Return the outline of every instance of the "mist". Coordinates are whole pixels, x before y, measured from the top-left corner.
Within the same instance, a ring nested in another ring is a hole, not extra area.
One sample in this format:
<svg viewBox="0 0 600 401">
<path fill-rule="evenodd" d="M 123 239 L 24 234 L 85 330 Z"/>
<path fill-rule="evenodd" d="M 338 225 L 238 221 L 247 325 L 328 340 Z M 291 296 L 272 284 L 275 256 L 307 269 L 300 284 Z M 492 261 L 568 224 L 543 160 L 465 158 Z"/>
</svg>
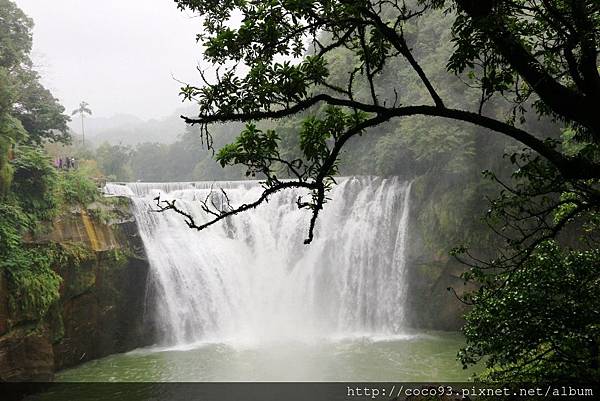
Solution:
<svg viewBox="0 0 600 401">
<path fill-rule="evenodd" d="M 600 145 L 600 7 L 598 0 L 497 2 L 401 0 L 334 1 L 92 0 L 0 0 L 0 394 L 14 398 L 68 400 L 191 399 L 190 389 L 198 388 L 197 399 L 238 399 L 248 394 L 263 400 L 289 398 L 306 400 L 370 398 L 443 399 L 466 397 L 532 393 L 537 383 L 574 383 L 579 387 L 552 391 L 552 396 L 591 396 L 600 379 Z M 220 382 L 213 394 L 193 385 L 161 387 L 160 382 L 206 382 Z M 261 381 L 260 389 L 229 388 L 222 383 Z M 50 382 L 97 382 L 95 386 L 45 386 Z M 288 381 L 310 382 L 307 391 L 297 384 L 291 392 L 278 386 Z M 148 390 L 132 385 L 107 388 L 107 382 L 145 382 Z M 314 384 L 321 382 L 327 390 L 321 394 Z"/>
<path fill-rule="evenodd" d="M 70 112 L 83 100 L 88 102 L 93 111 L 93 117 L 110 117 L 120 114 L 128 114 L 144 119 L 161 118 L 173 113 L 175 109 L 182 106 L 179 96 L 180 81 L 193 82 L 198 78 L 196 68 L 201 61 L 201 47 L 196 44 L 195 36 L 201 30 L 200 19 L 192 15 L 179 11 L 172 0 L 107 0 L 100 2 L 69 0 L 42 1 L 38 0 L 16 0 L 17 4 L 35 21 L 32 60 L 42 76 L 42 81 Z"/>
</svg>

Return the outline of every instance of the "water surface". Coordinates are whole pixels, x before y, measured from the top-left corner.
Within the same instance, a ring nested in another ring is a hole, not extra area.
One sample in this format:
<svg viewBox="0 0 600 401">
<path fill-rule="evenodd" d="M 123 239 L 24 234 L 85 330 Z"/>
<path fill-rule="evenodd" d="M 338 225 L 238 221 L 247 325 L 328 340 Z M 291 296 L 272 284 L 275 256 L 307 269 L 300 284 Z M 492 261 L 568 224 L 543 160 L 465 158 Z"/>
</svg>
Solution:
<svg viewBox="0 0 600 401">
<path fill-rule="evenodd" d="M 473 370 L 463 370 L 456 360 L 456 353 L 463 344 L 461 334 L 436 332 L 394 336 L 386 338 L 351 338 L 313 342 L 291 342 L 256 344 L 224 344 L 210 343 L 168 348 L 148 348 L 111 356 L 86 363 L 77 367 L 60 372 L 57 376 L 57 381 L 466 381 Z"/>
</svg>

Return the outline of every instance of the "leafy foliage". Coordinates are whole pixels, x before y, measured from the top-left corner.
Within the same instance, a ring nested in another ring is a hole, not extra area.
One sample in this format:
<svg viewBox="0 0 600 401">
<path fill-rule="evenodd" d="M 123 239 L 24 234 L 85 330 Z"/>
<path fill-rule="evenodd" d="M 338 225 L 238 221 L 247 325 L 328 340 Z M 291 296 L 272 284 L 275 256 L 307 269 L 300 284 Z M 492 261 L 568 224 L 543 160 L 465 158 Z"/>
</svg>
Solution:
<svg viewBox="0 0 600 401">
<path fill-rule="evenodd" d="M 582 100 L 584 96 L 596 97 L 599 83 L 597 65 L 597 45 L 600 41 L 600 7 L 596 1 L 542 1 L 520 0 L 507 2 L 484 2 L 456 1 L 457 18 L 453 28 L 455 50 L 448 64 L 449 69 L 456 72 L 470 70 L 473 83 L 482 89 L 482 98 L 488 98 L 497 93 L 513 98 L 515 117 L 523 118 L 523 104 L 533 96 L 536 109 L 541 113 L 548 113 L 564 121 L 576 121 L 573 127 L 580 139 L 589 139 L 597 142 L 599 138 L 597 121 L 593 115 L 593 106 Z"/>
<path fill-rule="evenodd" d="M 70 140 L 67 128 L 68 117 L 64 113 L 64 109 L 46 88 L 41 85 L 39 75 L 33 68 L 30 58 L 33 22 L 16 5 L 12 0 L 0 0 L 0 7 L 0 61 L 0 198 L 7 195 L 12 179 L 12 169 L 8 163 L 12 149 L 18 143 L 38 145 L 47 140 L 52 141 L 66 142 Z"/>
<path fill-rule="evenodd" d="M 22 230 L 30 224 L 31 218 L 25 214 L 19 206 L 0 202 L 0 271 L 8 277 L 11 310 L 15 313 L 19 313 L 32 319 L 36 319 L 44 315 L 51 304 L 57 300 L 60 280 L 56 273 L 52 270 L 51 260 L 43 248 L 24 248 L 22 241 Z"/>
<path fill-rule="evenodd" d="M 234 164 L 242 164 L 248 167 L 247 176 L 256 176 L 256 174 L 269 169 L 272 161 L 278 159 L 277 150 L 277 142 L 279 138 L 273 130 L 268 130 L 264 132 L 252 124 L 248 124 L 234 143 L 224 146 L 216 156 L 216 160 L 223 166 Z"/>
<path fill-rule="evenodd" d="M 550 63 L 551 56 L 542 57 L 543 84 L 531 66 L 522 63 L 521 59 L 536 60 L 531 53 L 536 46 L 549 52 L 548 37 L 538 29 L 546 26 L 553 35 L 561 35 L 556 26 L 541 22 L 553 17 L 552 7 L 520 1 L 507 6 L 490 1 L 479 7 L 469 1 L 370 2 L 272 1 L 223 2 L 179 0 L 177 6 L 203 14 L 204 30 L 197 38 L 205 46 L 205 57 L 217 66 L 217 74 L 212 78 L 201 72 L 203 86 L 186 85 L 182 90 L 182 98 L 199 103 L 199 116 L 185 121 L 200 126 L 208 147 L 212 145 L 208 125 L 217 122 L 241 121 L 249 123 L 238 140 L 218 153 L 223 165 L 239 164 L 247 167 L 250 176 L 260 172 L 265 179 L 265 190 L 272 194 L 283 187 L 278 178 L 281 168 L 302 187 L 313 189 L 313 203 L 298 202 L 298 206 L 313 209 L 313 220 L 323 205 L 330 182 L 349 139 L 360 136 L 367 128 L 376 127 L 392 119 L 410 116 L 434 116 L 465 122 L 503 134 L 530 147 L 552 162 L 564 175 L 577 177 L 597 165 L 582 154 L 568 157 L 534 135 L 516 126 L 516 111 L 521 112 L 519 122 L 525 121 L 525 109 L 532 94 L 555 115 L 593 133 L 600 127 L 590 111 L 590 100 L 584 87 L 562 83 L 562 77 L 569 74 L 576 80 L 576 72 L 569 68 L 553 69 L 554 64 L 564 67 L 563 58 Z M 420 45 L 415 23 L 445 9 L 455 17 L 451 39 L 455 47 L 444 64 L 451 73 L 465 74 L 480 95 L 470 99 L 477 111 L 472 112 L 447 106 L 446 99 L 455 93 L 440 90 L 417 58 L 427 51 L 412 51 Z M 438 154 L 448 154 L 447 148 L 455 148 L 471 160 L 476 147 L 469 131 L 463 133 L 461 127 L 453 132 L 442 128 L 437 135 L 407 137 L 404 143 L 424 159 L 439 160 Z M 298 146 L 298 151 L 280 150 L 283 136 L 271 129 L 258 128 L 254 121 L 283 118 L 311 112 L 297 131 L 298 140 L 286 139 L 285 143 Z M 354 119 L 353 124 L 342 124 L 340 132 L 327 143 L 332 115 L 321 121 L 316 117 L 324 110 L 338 110 Z M 507 121 L 483 114 L 485 104 L 502 104 L 513 113 Z M 589 41 L 574 34 L 570 36 L 583 55 L 574 62 L 582 69 L 596 64 L 584 57 Z M 600 10 L 586 1 L 584 7 L 593 25 Z M 415 91 L 405 91 L 402 85 L 408 82 L 417 83 L 425 97 L 414 96 Z M 395 73 L 399 64 L 407 65 L 411 80 Z M 465 162 L 451 157 L 457 164 L 443 163 L 459 173 Z M 564 102 L 567 97 L 581 106 L 572 112 Z M 574 6 L 564 8 L 576 20 L 581 10 Z M 518 76 L 519 82 L 515 97 L 508 96 Z M 269 143 L 265 149 L 257 147 L 264 139 Z M 600 81 L 594 66 L 594 75 L 590 79 Z M 577 27 L 582 32 L 591 28 L 582 25 Z M 554 90 L 565 95 L 557 99 Z M 293 56 L 294 62 L 280 61 Z M 346 62 L 335 61 L 341 55 Z M 566 44 L 562 38 L 555 43 Z"/>
<path fill-rule="evenodd" d="M 54 244 L 36 244 L 26 242 L 23 237 L 37 231 L 55 217 L 65 202 L 87 203 L 97 198 L 95 185 L 80 172 L 57 172 L 42 147 L 43 142 L 57 142 L 68 143 L 70 139 L 66 124 L 68 120 L 63 108 L 47 89 L 40 84 L 40 76 L 33 68 L 30 56 L 32 41 L 31 33 L 33 22 L 10 0 L 0 0 L 0 96 L 0 273 L 8 280 L 10 316 L 34 322 L 40 320 L 58 299 L 61 279 L 56 272 L 58 265 L 66 260 L 81 261 L 84 256 L 80 251 Z"/>
<path fill-rule="evenodd" d="M 481 284 L 479 290 L 466 296 L 464 300 L 475 307 L 466 315 L 467 323 L 464 329 L 468 344 L 458 356 L 465 365 L 485 359 L 488 367 L 485 377 L 494 380 L 517 380 L 534 381 L 540 378 L 547 380 L 596 380 L 599 372 L 599 349 L 598 281 L 600 210 L 598 199 L 598 180 L 572 181 L 561 176 L 551 164 L 529 151 L 520 151 L 506 156 L 518 168 L 513 174 L 513 183 L 506 183 L 490 172 L 486 174 L 502 187 L 498 197 L 492 200 L 487 216 L 488 225 L 504 243 L 504 247 L 493 253 L 494 257 L 485 260 L 464 247 L 454 251 L 472 267 L 463 277 Z M 569 136 L 563 141 L 568 147 Z"/>
<path fill-rule="evenodd" d="M 80 102 L 80 103 L 78 108 L 72 111 L 71 115 L 81 114 L 80 115 L 83 119 L 83 115 L 87 114 L 88 115 L 92 115 L 92 112 L 90 108 L 88 103 L 84 101 Z"/>
<path fill-rule="evenodd" d="M 19 202 L 25 209 L 30 211 L 39 219 L 44 220 L 48 220 L 52 218 L 57 209 L 59 202 L 56 192 L 56 188 L 58 181 L 58 174 L 56 170 L 52 165 L 49 159 L 41 149 L 22 146 L 13 162 L 14 174 L 12 186 L 12 191 L 17 198 Z"/>
<path fill-rule="evenodd" d="M 77 265 L 90 256 L 88 251 L 76 246 L 63 246 L 55 244 L 28 244 L 23 239 L 24 235 L 38 230 L 58 213 L 63 206 L 77 203 L 85 205 L 99 197 L 94 183 L 81 171 L 57 172 L 44 152 L 40 148 L 21 146 L 13 162 L 14 170 L 14 179 L 11 192 L 0 204 L 0 274 L 4 274 L 8 280 L 11 312 L 13 316 L 19 316 L 32 320 L 38 320 L 44 316 L 52 304 L 58 300 L 61 279 L 56 272 L 57 267 L 65 264 Z"/>
<path fill-rule="evenodd" d="M 245 170 L 240 166 L 221 168 L 219 163 L 214 159 L 214 153 L 204 147 L 199 130 L 195 127 L 188 126 L 183 134 L 173 144 L 143 142 L 134 147 L 127 147 L 120 145 L 103 144 L 92 154 L 86 155 L 82 154 L 79 158 L 94 159 L 98 162 L 99 169 L 108 179 L 121 181 L 138 180 L 151 182 L 243 179 Z M 237 124 L 230 124 L 213 128 L 215 146 L 220 147 L 233 140 L 238 133 L 241 125 Z"/>
<path fill-rule="evenodd" d="M 89 178 L 84 170 L 80 169 L 63 172 L 60 177 L 60 193 L 65 204 L 70 205 L 76 204 L 87 205 L 99 199 L 99 192 L 95 183 Z"/>
<path fill-rule="evenodd" d="M 44 251 L 39 249 L 28 249 L 15 252 L 8 258 L 2 262 L 2 269 L 6 272 L 9 284 L 10 303 L 11 311 L 15 316 L 23 316 L 33 320 L 42 318 L 53 303 L 57 301 L 59 297 L 60 276 L 52 268 L 52 261 Z"/>
<path fill-rule="evenodd" d="M 50 91 L 42 86 L 39 81 L 40 77 L 38 73 L 32 70 L 27 70 L 22 72 L 21 81 L 16 90 L 19 95 L 13 107 L 13 114 L 22 124 L 27 134 L 26 143 L 39 145 L 45 141 L 68 143 L 71 139 L 66 125 L 70 118 L 64 114 L 65 109 L 51 93 Z"/>
<path fill-rule="evenodd" d="M 176 0 L 179 8 L 201 13 L 205 30 L 197 37 L 219 72 L 212 77 L 202 74 L 203 86 L 188 85 L 181 89 L 183 97 L 199 104 L 199 114 L 185 121 L 201 126 L 201 135 L 211 147 L 210 123 L 237 121 L 249 123 L 238 139 L 218 152 L 222 164 L 239 164 L 264 178 L 264 192 L 256 202 L 225 210 L 204 209 L 213 220 L 200 226 L 173 204 L 158 201 L 158 206 L 181 213 L 191 228 L 201 229 L 266 201 L 272 193 L 294 186 L 312 190 L 311 200 L 296 205 L 313 211 L 306 243 L 312 239 L 314 224 L 342 160 L 351 160 L 360 165 L 373 160 L 384 172 L 411 165 L 397 162 L 389 148 L 415 160 L 406 176 L 442 173 L 455 187 L 467 183 L 462 191 L 454 189 L 444 200 L 455 208 L 481 201 L 479 182 L 471 173 L 476 167 L 494 168 L 488 175 L 500 183 L 499 196 L 493 202 L 487 221 L 503 242 L 501 248 L 488 247 L 475 256 L 466 247 L 458 250 L 474 268 L 464 278 L 477 281 L 481 288 L 465 300 L 475 304 L 466 328 L 469 345 L 461 356 L 466 365 L 487 356 L 496 378 L 511 374 L 514 378 L 541 379 L 576 376 L 586 377 L 597 368 L 597 313 L 567 325 L 561 313 L 580 315 L 592 304 L 595 288 L 582 285 L 582 303 L 568 296 L 561 305 L 558 289 L 551 293 L 558 301 L 542 303 L 542 292 L 553 285 L 575 288 L 578 280 L 598 281 L 591 268 L 597 261 L 596 227 L 600 170 L 597 148 L 600 138 L 598 47 L 600 31 L 600 6 L 597 1 L 474 1 L 470 0 L 368 1 L 248 1 Z M 436 33 L 446 44 L 428 40 L 421 22 L 433 20 L 442 14 L 453 27 Z M 456 216 L 433 206 L 424 220 L 445 222 L 444 226 L 460 226 Z M 511 178 L 495 160 L 505 152 L 518 169 Z M 580 230 L 581 241 L 560 238 L 568 230 Z M 551 329 L 551 333 L 533 331 L 525 318 Z M 424 119 L 433 117 L 456 123 L 434 127 Z M 492 132 L 512 141 L 481 139 Z M 543 368 L 531 368 L 530 357 L 542 362 Z M 563 135 L 546 117 L 563 125 Z M 564 277 L 558 277 L 556 265 L 565 269 Z M 574 361 L 584 361 L 583 369 L 574 368 Z M 278 126 L 266 121 L 288 119 Z M 531 271 L 542 278 L 533 284 Z M 286 172 L 291 182 L 278 179 Z M 446 242 L 442 234 L 432 242 Z M 554 333 L 565 322 L 566 331 Z M 513 315 L 515 324 L 503 320 Z"/>
<path fill-rule="evenodd" d="M 120 145 L 110 145 L 106 143 L 100 146 L 96 151 L 96 157 L 99 163 L 99 167 L 107 176 L 111 180 L 118 180 L 127 181 L 131 179 L 131 172 L 127 163 L 131 153 L 131 149 L 129 147 Z"/>
<path fill-rule="evenodd" d="M 477 306 L 467 316 L 467 324 L 464 331 L 469 344 L 460 354 L 461 361 L 465 364 L 475 363 L 487 356 L 485 363 L 490 369 L 486 374 L 489 379 L 504 381 L 534 381 L 541 377 L 559 381 L 596 381 L 598 373 L 598 350 L 600 335 L 600 273 L 597 268 L 600 261 L 600 251 L 596 249 L 581 251 L 562 249 L 555 241 L 546 241 L 537 246 L 522 268 L 512 272 L 506 270 L 494 279 L 504 281 L 504 286 L 483 287 L 472 300 Z"/>
</svg>

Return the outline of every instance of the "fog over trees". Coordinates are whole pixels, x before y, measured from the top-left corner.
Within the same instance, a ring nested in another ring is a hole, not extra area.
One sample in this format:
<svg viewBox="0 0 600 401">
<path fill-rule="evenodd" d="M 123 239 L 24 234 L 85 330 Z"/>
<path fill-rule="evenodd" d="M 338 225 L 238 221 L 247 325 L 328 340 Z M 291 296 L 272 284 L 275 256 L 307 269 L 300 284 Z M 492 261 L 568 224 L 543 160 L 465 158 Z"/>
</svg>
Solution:
<svg viewBox="0 0 600 401">
<path fill-rule="evenodd" d="M 260 188 L 254 200 L 235 205 L 218 187 L 207 198 L 194 200 L 205 215 L 201 218 L 160 192 L 153 205 L 158 213 L 177 214 L 181 224 L 195 231 L 211 230 L 258 207 L 269 208 L 269 200 L 290 190 L 305 190 L 307 194 L 293 199 L 293 207 L 307 212 L 302 241 L 309 248 L 320 237 L 319 221 L 341 176 L 366 175 L 400 178 L 410 184 L 414 230 L 420 233 L 423 251 L 446 264 L 453 258 L 461 264 L 460 280 L 468 286 L 447 288 L 465 305 L 464 346 L 455 351 L 463 367 L 482 366 L 477 378 L 486 381 L 537 382 L 584 381 L 597 383 L 600 377 L 600 52 L 600 2 L 593 0 L 342 0 L 338 1 L 298 0 L 247 1 L 177 0 L 168 4 L 164 25 L 159 24 L 165 4 L 121 5 L 113 1 L 93 6 L 103 10 L 121 10 L 116 26 L 123 30 L 124 43 L 140 43 L 140 49 L 121 48 L 121 57 L 107 55 L 99 67 L 111 69 L 108 81 L 97 67 L 73 73 L 74 83 L 43 78 L 35 61 L 33 21 L 19 7 L 41 10 L 28 1 L 0 0 L 0 270 L 7 278 L 12 300 L 23 297 L 22 313 L 42 319 L 60 297 L 56 265 L 81 255 L 45 244 L 27 244 L 24 239 L 65 211 L 103 203 L 96 187 L 107 182 L 153 182 L 259 180 Z M 78 41 L 82 58 L 94 47 L 84 39 L 98 37 L 88 30 Z M 119 38 L 116 27 L 103 44 L 116 51 Z M 67 169 L 56 163 L 64 158 L 74 161 Z M 56 92 L 45 83 L 63 83 Z M 99 26 L 96 17 L 90 16 L 90 27 Z M 44 19 L 43 32 L 52 27 Z M 144 24 L 143 16 L 158 25 Z"/>
</svg>

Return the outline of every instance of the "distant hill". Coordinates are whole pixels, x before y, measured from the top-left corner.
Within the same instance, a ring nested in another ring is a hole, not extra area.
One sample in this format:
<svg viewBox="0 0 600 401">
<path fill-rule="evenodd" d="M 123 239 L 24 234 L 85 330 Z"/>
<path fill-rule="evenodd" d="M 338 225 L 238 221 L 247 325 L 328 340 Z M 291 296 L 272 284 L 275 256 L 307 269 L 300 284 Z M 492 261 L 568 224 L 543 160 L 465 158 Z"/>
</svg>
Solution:
<svg viewBox="0 0 600 401">
<path fill-rule="evenodd" d="M 175 142 L 180 135 L 183 134 L 186 125 L 180 117 L 181 114 L 192 115 L 196 112 L 193 107 L 188 107 L 179 109 L 169 116 L 159 119 L 143 120 L 133 115 L 125 114 L 121 114 L 108 118 L 102 118 L 88 117 L 85 121 L 86 141 L 96 146 L 102 143 L 107 142 L 111 144 L 134 145 L 145 142 L 154 142 L 168 144 Z M 72 130 L 79 136 L 81 132 L 80 120 L 78 116 L 74 116 L 69 125 Z"/>
</svg>

